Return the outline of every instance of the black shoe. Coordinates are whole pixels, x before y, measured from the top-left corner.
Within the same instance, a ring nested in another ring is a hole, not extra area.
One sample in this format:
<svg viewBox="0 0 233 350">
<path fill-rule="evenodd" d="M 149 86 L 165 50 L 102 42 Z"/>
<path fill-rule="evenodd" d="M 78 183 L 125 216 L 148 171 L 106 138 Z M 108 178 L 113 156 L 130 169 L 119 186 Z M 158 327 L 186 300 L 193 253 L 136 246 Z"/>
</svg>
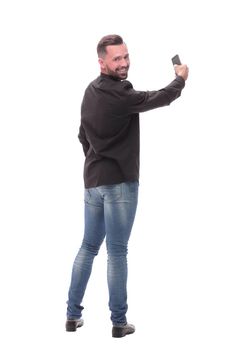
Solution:
<svg viewBox="0 0 233 350">
<path fill-rule="evenodd" d="M 135 328 L 134 325 L 130 324 L 127 324 L 123 326 L 113 326 L 112 331 L 112 337 L 119 338 L 123 337 L 129 334 L 131 334 L 135 332 Z"/>
<path fill-rule="evenodd" d="M 66 323 L 66 331 L 69 332 L 75 332 L 77 328 L 82 327 L 84 323 L 85 322 L 81 319 L 76 319 L 78 320 L 67 320 Z"/>
</svg>

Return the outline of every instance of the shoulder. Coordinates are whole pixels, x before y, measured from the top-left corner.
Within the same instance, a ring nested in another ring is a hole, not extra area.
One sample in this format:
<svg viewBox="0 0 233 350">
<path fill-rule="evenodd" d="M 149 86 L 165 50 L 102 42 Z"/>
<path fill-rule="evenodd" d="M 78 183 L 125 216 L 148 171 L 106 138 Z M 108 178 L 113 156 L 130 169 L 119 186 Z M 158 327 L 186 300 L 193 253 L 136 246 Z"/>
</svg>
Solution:
<svg viewBox="0 0 233 350">
<path fill-rule="evenodd" d="M 133 89 L 133 86 L 131 82 L 127 80 L 123 80 L 122 82 L 121 80 L 122 88 L 126 90 Z"/>
</svg>

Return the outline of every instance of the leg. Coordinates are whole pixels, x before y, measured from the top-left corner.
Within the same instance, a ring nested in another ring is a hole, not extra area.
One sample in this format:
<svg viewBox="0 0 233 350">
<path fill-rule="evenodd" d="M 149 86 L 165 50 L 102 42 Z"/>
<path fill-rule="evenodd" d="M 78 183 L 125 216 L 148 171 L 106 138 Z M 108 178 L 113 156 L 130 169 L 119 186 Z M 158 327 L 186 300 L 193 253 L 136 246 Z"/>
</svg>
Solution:
<svg viewBox="0 0 233 350">
<path fill-rule="evenodd" d="M 85 190 L 85 229 L 83 241 L 80 249 L 76 257 L 73 265 L 70 289 L 69 290 L 69 295 L 67 311 L 67 319 L 80 319 L 82 314 L 83 307 L 81 305 L 86 288 L 91 272 L 94 258 L 97 254 L 105 236 L 104 217 L 104 211 L 103 202 L 98 192 L 94 189 Z"/>
<path fill-rule="evenodd" d="M 108 273 L 109 303 L 109 307 L 111 311 L 111 319 L 114 326 L 125 325 L 127 321 L 126 319 L 127 305 L 127 273 L 128 275 L 127 258 L 128 242 L 133 224 L 137 207 L 138 191 L 138 182 L 129 182 L 116 185 L 117 191 L 106 194 L 104 204 L 104 211 L 106 235 L 106 241 L 108 256 Z"/>
</svg>

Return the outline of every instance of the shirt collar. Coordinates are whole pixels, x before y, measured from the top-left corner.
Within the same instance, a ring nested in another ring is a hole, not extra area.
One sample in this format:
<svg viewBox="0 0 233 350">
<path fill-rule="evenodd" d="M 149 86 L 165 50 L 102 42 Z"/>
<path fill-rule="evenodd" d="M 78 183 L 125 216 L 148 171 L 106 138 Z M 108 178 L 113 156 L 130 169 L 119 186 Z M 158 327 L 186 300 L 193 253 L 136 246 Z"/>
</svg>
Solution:
<svg viewBox="0 0 233 350">
<path fill-rule="evenodd" d="M 103 77 L 117 81 L 121 81 L 122 80 L 117 77 L 107 74 L 101 72 L 100 74 L 102 78 Z"/>
</svg>

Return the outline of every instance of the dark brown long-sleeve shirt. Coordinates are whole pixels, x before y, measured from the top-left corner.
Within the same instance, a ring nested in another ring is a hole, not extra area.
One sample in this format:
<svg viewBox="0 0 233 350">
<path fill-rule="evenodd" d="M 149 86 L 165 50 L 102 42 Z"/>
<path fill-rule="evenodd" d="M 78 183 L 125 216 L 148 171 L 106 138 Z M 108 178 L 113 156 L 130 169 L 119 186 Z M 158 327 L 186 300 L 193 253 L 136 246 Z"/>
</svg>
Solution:
<svg viewBox="0 0 233 350">
<path fill-rule="evenodd" d="M 101 74 L 99 77 L 89 84 L 85 92 L 81 108 L 81 123 L 79 131 L 79 139 L 83 146 L 85 156 L 84 175 L 85 188 L 96 187 L 102 185 L 107 185 L 139 180 L 139 113 L 160 107 L 168 105 L 182 94 L 181 92 L 185 85 L 185 81 L 182 77 L 178 76 L 166 87 L 157 91 L 136 91 L 130 82 L 126 80 L 121 81 L 109 75 Z"/>
</svg>

